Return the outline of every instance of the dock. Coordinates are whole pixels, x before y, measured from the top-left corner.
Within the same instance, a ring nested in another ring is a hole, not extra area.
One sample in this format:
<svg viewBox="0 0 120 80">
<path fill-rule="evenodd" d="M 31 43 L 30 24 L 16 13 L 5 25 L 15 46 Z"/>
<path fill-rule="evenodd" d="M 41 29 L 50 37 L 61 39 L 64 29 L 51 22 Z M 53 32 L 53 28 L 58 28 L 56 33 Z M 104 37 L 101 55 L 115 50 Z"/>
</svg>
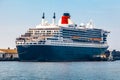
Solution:
<svg viewBox="0 0 120 80">
<path fill-rule="evenodd" d="M 0 61 L 18 61 L 19 60 L 17 50 L 16 49 L 12 49 L 8 48 L 9 49 L 0 49 Z"/>
</svg>

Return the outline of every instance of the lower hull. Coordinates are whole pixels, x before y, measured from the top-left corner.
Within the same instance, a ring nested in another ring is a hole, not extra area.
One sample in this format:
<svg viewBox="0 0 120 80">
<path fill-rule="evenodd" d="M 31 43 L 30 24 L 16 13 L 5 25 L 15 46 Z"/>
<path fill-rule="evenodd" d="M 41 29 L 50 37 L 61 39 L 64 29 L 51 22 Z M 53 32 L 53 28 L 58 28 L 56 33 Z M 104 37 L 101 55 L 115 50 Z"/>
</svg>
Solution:
<svg viewBox="0 0 120 80">
<path fill-rule="evenodd" d="M 19 55 L 19 59 L 22 61 L 79 61 L 90 60 L 92 59 L 94 55 L 100 55 L 100 54 L 105 52 L 107 48 L 108 47 L 104 48 L 100 48 L 84 47 L 76 47 L 60 46 L 55 46 L 39 45 L 26 45 L 22 46 L 21 45 L 17 46 L 18 53 Z"/>
</svg>

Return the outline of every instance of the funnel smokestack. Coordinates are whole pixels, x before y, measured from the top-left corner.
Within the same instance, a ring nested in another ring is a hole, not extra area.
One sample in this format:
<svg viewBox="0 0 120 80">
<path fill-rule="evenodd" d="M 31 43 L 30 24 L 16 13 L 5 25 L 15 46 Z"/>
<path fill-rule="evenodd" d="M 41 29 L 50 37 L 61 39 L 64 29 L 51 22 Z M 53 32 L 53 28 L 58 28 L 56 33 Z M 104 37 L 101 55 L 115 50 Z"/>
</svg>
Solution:
<svg viewBox="0 0 120 80">
<path fill-rule="evenodd" d="M 68 24 L 68 19 L 70 19 L 70 14 L 68 13 L 64 13 L 62 17 L 61 24 Z"/>
</svg>

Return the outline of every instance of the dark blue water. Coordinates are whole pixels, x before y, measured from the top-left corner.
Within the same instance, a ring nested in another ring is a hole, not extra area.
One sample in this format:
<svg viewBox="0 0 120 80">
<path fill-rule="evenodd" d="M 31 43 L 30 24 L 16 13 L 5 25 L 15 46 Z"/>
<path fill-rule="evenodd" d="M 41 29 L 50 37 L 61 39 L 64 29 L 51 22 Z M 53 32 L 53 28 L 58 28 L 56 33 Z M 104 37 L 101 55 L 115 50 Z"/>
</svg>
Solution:
<svg viewBox="0 0 120 80">
<path fill-rule="evenodd" d="M 120 80 L 120 61 L 115 61 L 113 62 L 0 62 L 0 80 Z"/>
</svg>

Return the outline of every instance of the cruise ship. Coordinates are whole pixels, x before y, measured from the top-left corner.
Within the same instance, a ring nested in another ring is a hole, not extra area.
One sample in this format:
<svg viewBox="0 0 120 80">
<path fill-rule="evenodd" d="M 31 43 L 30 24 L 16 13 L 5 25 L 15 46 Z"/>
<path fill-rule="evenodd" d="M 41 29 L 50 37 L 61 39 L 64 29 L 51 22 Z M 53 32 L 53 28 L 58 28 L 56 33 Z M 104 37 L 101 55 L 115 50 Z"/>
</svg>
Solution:
<svg viewBox="0 0 120 80">
<path fill-rule="evenodd" d="M 29 30 L 24 34 L 17 38 L 16 39 L 16 45 L 20 61 L 75 61 L 92 60 L 98 57 L 106 51 L 108 47 L 107 40 L 107 36 L 109 32 L 105 30 L 101 29 L 95 28 L 95 26 L 91 20 L 86 24 L 81 23 L 80 25 L 75 24 L 71 19 L 71 17 L 69 13 L 63 13 L 63 15 L 60 19 L 57 25 L 56 22 L 56 17 L 54 12 L 52 22 L 50 25 L 45 19 L 45 14 L 43 13 L 41 24 L 37 25 L 36 28 L 29 28 Z"/>
</svg>

